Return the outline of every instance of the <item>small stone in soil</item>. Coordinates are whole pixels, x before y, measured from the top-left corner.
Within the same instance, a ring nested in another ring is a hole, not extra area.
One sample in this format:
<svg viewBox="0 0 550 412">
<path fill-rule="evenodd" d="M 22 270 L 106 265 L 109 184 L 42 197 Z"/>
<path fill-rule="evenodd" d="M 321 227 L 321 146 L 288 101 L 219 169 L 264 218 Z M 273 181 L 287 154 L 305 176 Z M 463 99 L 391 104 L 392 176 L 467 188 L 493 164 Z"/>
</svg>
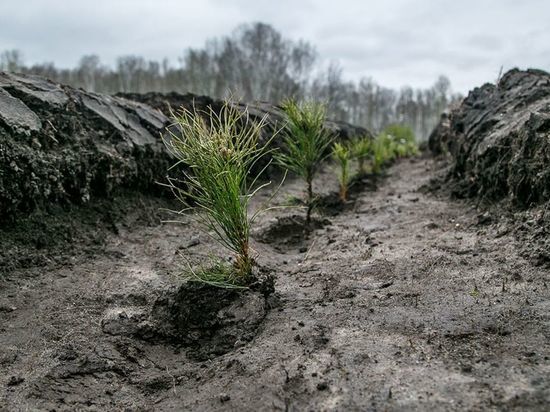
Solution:
<svg viewBox="0 0 550 412">
<path fill-rule="evenodd" d="M 299 253 L 303 253 L 307 252 L 307 247 L 302 247 L 299 249 Z"/>
<path fill-rule="evenodd" d="M 222 403 L 224 403 L 230 400 L 231 398 L 228 394 L 222 393 L 219 398 Z"/>
<path fill-rule="evenodd" d="M 200 244 L 200 239 L 197 237 L 196 237 L 189 239 L 189 241 L 182 247 L 187 248 L 192 248 L 190 247 L 196 246 Z"/>
<path fill-rule="evenodd" d="M 9 313 L 14 311 L 18 309 L 17 308 L 13 306 L 8 305 L 0 304 L 0 312 L 2 312 Z"/>
<path fill-rule="evenodd" d="M 317 390 L 322 391 L 327 390 L 328 388 L 328 384 L 325 382 L 319 382 L 316 386 Z"/>
<path fill-rule="evenodd" d="M 237 339 L 234 344 L 234 347 L 237 348 L 244 346 L 247 343 L 239 339 Z"/>
<path fill-rule="evenodd" d="M 16 386 L 24 382 L 24 378 L 20 377 L 12 376 L 9 380 L 7 384 L 9 386 Z"/>
<path fill-rule="evenodd" d="M 473 372 L 472 371 L 472 366 L 470 365 L 463 365 L 462 368 L 462 372 L 467 373 Z"/>
<path fill-rule="evenodd" d="M 492 223 L 493 219 L 490 213 L 488 212 L 484 212 L 486 213 L 480 214 L 477 217 L 478 222 L 476 223 L 479 225 L 483 225 Z"/>
</svg>

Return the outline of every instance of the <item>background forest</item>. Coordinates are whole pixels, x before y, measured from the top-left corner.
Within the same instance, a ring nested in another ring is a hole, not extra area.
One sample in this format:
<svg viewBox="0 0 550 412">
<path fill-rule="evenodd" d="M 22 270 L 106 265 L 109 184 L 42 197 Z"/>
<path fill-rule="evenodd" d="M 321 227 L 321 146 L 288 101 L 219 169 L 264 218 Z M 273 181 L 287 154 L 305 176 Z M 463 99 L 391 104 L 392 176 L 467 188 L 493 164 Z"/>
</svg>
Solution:
<svg viewBox="0 0 550 412">
<path fill-rule="evenodd" d="M 405 124 L 413 129 L 419 140 L 425 140 L 438 121 L 440 114 L 451 104 L 460 99 L 460 95 L 452 93 L 450 82 L 445 76 L 440 76 L 429 89 L 416 89 L 406 86 L 396 90 L 379 85 L 372 78 L 363 78 L 358 81 L 345 80 L 342 70 L 336 60 L 325 66 L 320 61 L 314 45 L 304 41 L 294 41 L 286 38 L 271 26 L 261 22 L 239 26 L 231 35 L 209 40 L 202 49 L 188 48 L 178 60 L 178 65 L 174 66 L 167 57 L 162 61 L 151 61 L 135 55 L 119 56 L 114 67 L 103 64 L 98 55 L 84 55 L 76 68 L 57 68 L 53 62 L 49 62 L 27 66 L 21 52 L 17 50 L 4 51 L 0 57 L 0 70 L 42 75 L 60 83 L 82 88 L 89 91 L 113 94 L 119 92 L 188 92 L 220 98 L 232 95 L 247 101 L 260 100 L 278 103 L 288 97 L 303 98 L 326 101 L 330 118 L 362 126 L 376 132 L 393 123 Z"/>
</svg>

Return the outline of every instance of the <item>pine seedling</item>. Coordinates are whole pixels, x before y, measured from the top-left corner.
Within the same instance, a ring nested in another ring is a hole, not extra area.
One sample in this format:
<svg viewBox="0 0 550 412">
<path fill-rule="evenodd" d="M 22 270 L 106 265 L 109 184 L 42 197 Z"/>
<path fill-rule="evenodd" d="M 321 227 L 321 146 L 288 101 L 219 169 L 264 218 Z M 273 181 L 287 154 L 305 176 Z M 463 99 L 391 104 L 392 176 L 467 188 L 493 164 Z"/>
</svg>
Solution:
<svg viewBox="0 0 550 412">
<path fill-rule="evenodd" d="M 333 140 L 332 134 L 325 128 L 326 108 L 324 104 L 313 102 L 305 102 L 298 104 L 293 99 L 283 103 L 282 108 L 286 115 L 288 122 L 284 131 L 283 142 L 283 150 L 275 155 L 277 162 L 284 168 L 296 174 L 305 180 L 307 193 L 305 202 L 307 207 L 306 218 L 306 224 L 309 225 L 311 221 L 311 215 L 314 203 L 313 180 L 323 161 L 330 154 L 328 150 Z"/>
<path fill-rule="evenodd" d="M 385 163 L 393 158 L 393 154 L 391 146 L 392 144 L 391 140 L 386 137 L 388 136 L 384 134 L 380 134 L 373 142 L 372 147 L 373 152 L 372 163 L 372 172 L 376 174 L 380 173 L 384 164 Z"/>
<path fill-rule="evenodd" d="M 268 167 L 266 166 L 250 180 L 253 166 L 267 153 L 266 147 L 269 142 L 259 144 L 260 132 L 267 122 L 265 117 L 258 121 L 253 121 L 249 118 L 247 110 L 241 111 L 226 101 L 218 114 L 211 109 L 204 111 L 182 109 L 174 118 L 179 133 L 170 133 L 170 138 L 165 140 L 166 147 L 178 160 L 175 166 L 183 166 L 182 171 L 185 177 L 182 181 L 169 178 L 169 185 L 178 198 L 186 207 L 181 212 L 192 210 L 195 218 L 202 229 L 235 255 L 234 263 L 230 269 L 222 270 L 215 264 L 210 270 L 202 269 L 193 274 L 208 283 L 235 285 L 246 285 L 251 279 L 254 260 L 251 254 L 249 241 L 250 229 L 255 219 L 265 208 L 259 210 L 251 216 L 248 215 L 248 206 L 255 193 L 267 184 L 254 188 L 260 174 Z M 217 282 L 208 282 L 214 278 Z"/>
<path fill-rule="evenodd" d="M 338 177 L 340 189 L 339 194 L 340 199 L 343 203 L 347 201 L 348 188 L 350 179 L 350 169 L 349 165 L 351 156 L 351 150 L 347 145 L 339 143 L 335 143 L 333 146 L 333 150 L 332 155 L 338 166 Z"/>
<path fill-rule="evenodd" d="M 351 156 L 357 160 L 358 166 L 358 173 L 360 177 L 366 174 L 366 166 L 365 164 L 368 158 L 372 156 L 373 148 L 372 141 L 369 137 L 365 136 L 356 139 L 352 141 L 351 148 Z"/>
<path fill-rule="evenodd" d="M 413 130 L 409 126 L 394 124 L 396 125 L 390 125 L 385 128 L 384 133 L 391 137 L 394 141 L 395 145 L 394 149 L 397 157 L 405 157 L 414 155 L 418 154 L 418 148 Z"/>
</svg>

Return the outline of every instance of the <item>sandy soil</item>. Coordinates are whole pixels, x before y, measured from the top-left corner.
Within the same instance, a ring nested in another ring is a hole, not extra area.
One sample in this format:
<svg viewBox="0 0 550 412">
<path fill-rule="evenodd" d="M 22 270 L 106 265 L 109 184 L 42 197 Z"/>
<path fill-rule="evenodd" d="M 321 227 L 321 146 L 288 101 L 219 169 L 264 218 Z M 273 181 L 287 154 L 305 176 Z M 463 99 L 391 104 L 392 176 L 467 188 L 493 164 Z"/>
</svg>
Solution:
<svg viewBox="0 0 550 412">
<path fill-rule="evenodd" d="M 485 224 L 471 205 L 436 197 L 421 189 L 433 174 L 435 165 L 432 160 L 412 159 L 394 165 L 375 190 L 363 190 L 339 213 L 323 217 L 324 221 L 307 239 L 279 218 L 302 214 L 300 210 L 277 210 L 262 217 L 254 235 L 259 264 L 275 274 L 277 294 L 251 341 L 238 341 L 233 351 L 199 361 L 179 344 L 147 341 L 108 329 L 105 321 L 114 313 L 125 319 L 150 307 L 163 290 L 181 281 L 177 275 L 182 262 L 181 254 L 195 262 L 220 249 L 207 237 L 198 233 L 192 223 L 121 225 L 90 253 L 76 253 L 78 245 L 60 251 L 64 259 L 48 259 L 16 268 L 0 280 L 0 410 L 234 410 L 245 411 L 362 410 L 546 410 L 550 401 L 550 293 L 547 285 L 548 269 L 534 266 L 521 257 L 512 233 L 502 233 L 496 224 Z M 302 192 L 299 182 L 288 181 L 278 198 L 279 203 Z M 335 188 L 335 182 L 325 173 L 316 183 L 320 193 Z"/>
</svg>

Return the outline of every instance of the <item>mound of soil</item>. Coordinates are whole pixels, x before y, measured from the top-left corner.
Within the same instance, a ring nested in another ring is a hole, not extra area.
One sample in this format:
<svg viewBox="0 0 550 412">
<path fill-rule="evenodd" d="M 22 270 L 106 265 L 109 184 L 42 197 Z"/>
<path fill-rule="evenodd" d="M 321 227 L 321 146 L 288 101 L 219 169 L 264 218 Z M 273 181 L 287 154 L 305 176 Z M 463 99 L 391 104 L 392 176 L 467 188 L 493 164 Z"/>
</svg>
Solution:
<svg viewBox="0 0 550 412">
<path fill-rule="evenodd" d="M 56 84 L 41 77 L 0 73 L 0 220 L 39 208 L 47 208 L 54 204 L 86 203 L 95 197 L 109 197 L 122 188 L 151 193 L 160 192 L 160 187 L 155 183 L 165 176 L 167 168 L 173 163 L 162 142 L 159 133 L 168 123 L 168 117 L 146 105 L 121 98 L 91 93 Z"/>
<path fill-rule="evenodd" d="M 127 99 L 144 103 L 159 110 L 167 116 L 170 116 L 170 112 L 176 110 L 181 107 L 188 109 L 192 109 L 193 105 L 199 110 L 206 110 L 209 106 L 218 112 L 222 105 L 221 101 L 213 99 L 207 96 L 200 96 L 189 93 L 185 94 L 174 92 L 166 93 L 150 92 L 145 94 L 131 93 L 120 93 L 116 95 Z M 264 139 L 271 138 L 272 134 L 284 125 L 284 114 L 281 107 L 268 102 L 256 101 L 248 103 L 235 103 L 238 108 L 242 110 L 246 108 L 253 119 L 260 119 L 267 115 L 268 124 L 264 131 Z M 340 121 L 334 121 L 330 120 L 326 122 L 326 127 L 330 130 L 340 139 L 344 140 L 359 136 L 373 136 L 371 132 L 364 128 Z"/>
<path fill-rule="evenodd" d="M 217 287 L 192 281 L 188 281 L 168 287 L 164 285 L 156 292 L 158 296 L 151 305 L 146 299 L 131 302 L 132 306 L 123 306 L 116 304 L 107 310 L 101 322 L 103 332 L 116 336 L 124 336 L 138 338 L 151 342 L 176 345 L 187 349 L 187 355 L 194 359 L 203 360 L 224 354 L 247 343 L 253 339 L 270 306 L 268 300 L 274 291 L 273 276 L 264 275 L 248 289 L 230 289 Z"/>
<path fill-rule="evenodd" d="M 522 71 L 515 69 L 506 73 L 497 85 L 487 84 L 475 89 L 463 100 L 462 104 L 451 112 L 449 117 L 445 116 L 429 138 L 429 146 L 433 152 L 449 151 L 454 161 L 451 176 L 458 184 L 454 192 L 460 196 L 481 198 L 487 200 L 509 199 L 515 205 L 526 207 L 546 202 L 550 199 L 550 105 L 550 74 L 539 70 Z"/>
<path fill-rule="evenodd" d="M 181 94 L 174 92 L 166 93 L 150 92 L 145 94 L 129 93 L 120 93 L 116 95 L 131 100 L 141 102 L 157 109 L 169 117 L 181 107 L 191 110 L 195 107 L 196 111 L 208 113 L 209 107 L 218 113 L 222 106 L 222 101 L 213 99 L 207 96 L 200 96 L 189 93 Z M 245 103 L 237 102 L 233 104 L 241 111 L 246 110 L 252 120 L 259 121 L 266 116 L 267 124 L 262 130 L 260 142 L 270 142 L 270 147 L 281 148 L 280 133 L 286 122 L 284 113 L 280 106 L 268 102 L 256 101 Z M 345 122 L 328 120 L 324 126 L 331 131 L 337 139 L 346 140 L 360 136 L 368 136 L 372 138 L 373 134 L 365 128 L 355 126 Z M 274 165 L 269 165 L 270 158 L 266 156 L 258 161 L 254 166 L 253 174 L 264 170 L 264 178 L 269 179 L 280 175 L 280 169 Z"/>
<path fill-rule="evenodd" d="M 429 139 L 429 147 L 436 154 L 449 153 L 453 161 L 445 185 L 450 187 L 453 195 L 460 198 L 474 198 L 486 208 L 493 209 L 488 212 L 493 222 L 504 220 L 505 230 L 515 232 L 525 245 L 525 253 L 541 264 L 550 263 L 550 215 L 547 211 L 550 203 L 550 74 L 539 70 L 522 71 L 515 69 L 506 73 L 496 85 L 486 84 L 471 91 L 460 105 L 443 117 Z M 482 213 L 479 220 L 486 220 L 486 215 Z M 503 201 L 509 207 L 502 209 Z"/>
</svg>

